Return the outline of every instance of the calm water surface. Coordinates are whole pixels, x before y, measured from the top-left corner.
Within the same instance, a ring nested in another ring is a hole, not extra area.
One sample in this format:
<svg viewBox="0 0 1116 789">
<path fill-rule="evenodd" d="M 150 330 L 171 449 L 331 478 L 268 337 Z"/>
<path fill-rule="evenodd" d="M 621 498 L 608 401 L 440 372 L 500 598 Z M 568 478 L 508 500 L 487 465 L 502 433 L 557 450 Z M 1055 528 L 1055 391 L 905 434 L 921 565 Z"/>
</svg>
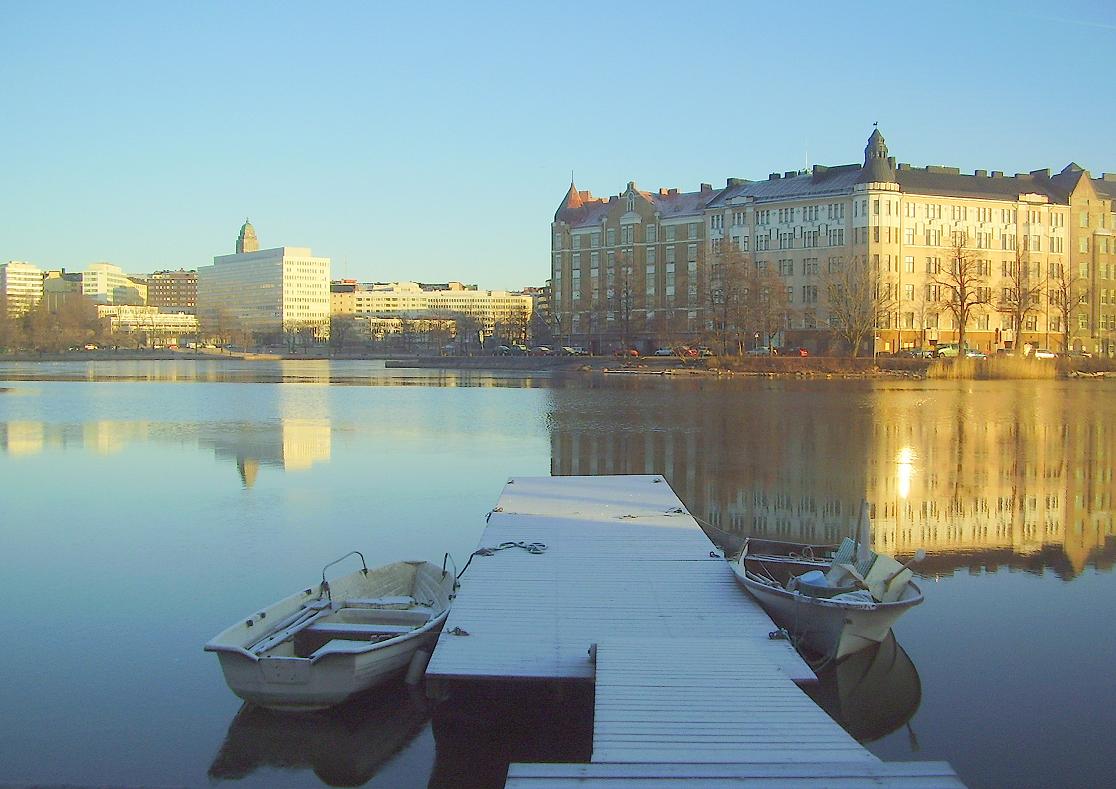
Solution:
<svg viewBox="0 0 1116 789">
<path fill-rule="evenodd" d="M 324 563 L 356 547 L 377 564 L 404 558 L 468 557 L 505 480 L 512 475 L 662 473 L 693 513 L 734 539 L 753 534 L 828 541 L 846 533 L 863 498 L 872 509 L 877 549 L 902 554 L 923 546 L 926 602 L 898 623 L 897 644 L 844 666 L 817 691 L 821 703 L 884 760 L 947 759 L 970 786 L 1096 786 L 1111 782 L 1109 740 L 1116 727 L 1116 640 L 1109 613 L 1116 602 L 1113 463 L 1116 452 L 1116 382 L 915 382 L 686 380 L 386 370 L 378 363 L 116 362 L 0 365 L 0 576 L 10 591 L 0 699 L 0 783 L 203 786 L 234 780 L 241 786 L 364 785 L 386 787 L 455 786 L 462 782 L 458 766 L 437 753 L 426 705 L 403 691 L 379 704 L 364 701 L 325 715 L 290 718 L 242 707 L 201 645 L 233 620 L 314 580 Z"/>
</svg>

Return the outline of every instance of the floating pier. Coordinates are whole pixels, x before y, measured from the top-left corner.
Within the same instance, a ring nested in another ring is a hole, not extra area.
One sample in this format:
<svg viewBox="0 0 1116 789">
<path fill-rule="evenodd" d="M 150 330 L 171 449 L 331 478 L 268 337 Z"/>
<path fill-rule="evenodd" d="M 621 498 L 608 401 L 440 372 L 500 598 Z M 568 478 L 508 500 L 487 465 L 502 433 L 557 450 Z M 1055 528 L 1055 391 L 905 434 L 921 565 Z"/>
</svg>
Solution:
<svg viewBox="0 0 1116 789">
<path fill-rule="evenodd" d="M 431 695 L 450 695 L 454 686 L 531 680 L 594 682 L 593 760 L 586 764 L 512 764 L 507 787 L 677 786 L 832 786 L 958 787 L 963 785 L 948 765 L 937 763 L 884 764 L 854 740 L 797 686 L 817 678 L 788 642 L 767 637 L 775 627 L 760 606 L 738 586 L 731 571 L 661 475 L 521 478 L 509 480 L 487 525 L 425 674 Z"/>
</svg>

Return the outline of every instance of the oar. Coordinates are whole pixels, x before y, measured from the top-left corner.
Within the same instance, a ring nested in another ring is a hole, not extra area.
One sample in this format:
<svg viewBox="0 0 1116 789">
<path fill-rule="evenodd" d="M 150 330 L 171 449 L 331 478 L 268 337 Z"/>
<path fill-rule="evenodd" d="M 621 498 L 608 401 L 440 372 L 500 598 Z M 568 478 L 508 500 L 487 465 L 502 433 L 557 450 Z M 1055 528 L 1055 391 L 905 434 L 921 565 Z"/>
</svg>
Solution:
<svg viewBox="0 0 1116 789">
<path fill-rule="evenodd" d="M 875 599 L 880 600 L 883 596 L 890 584 L 903 572 L 909 569 L 913 564 L 918 563 L 924 560 L 926 556 L 925 550 L 920 548 L 916 550 L 914 556 L 880 582 L 871 585 L 870 592 Z"/>
</svg>

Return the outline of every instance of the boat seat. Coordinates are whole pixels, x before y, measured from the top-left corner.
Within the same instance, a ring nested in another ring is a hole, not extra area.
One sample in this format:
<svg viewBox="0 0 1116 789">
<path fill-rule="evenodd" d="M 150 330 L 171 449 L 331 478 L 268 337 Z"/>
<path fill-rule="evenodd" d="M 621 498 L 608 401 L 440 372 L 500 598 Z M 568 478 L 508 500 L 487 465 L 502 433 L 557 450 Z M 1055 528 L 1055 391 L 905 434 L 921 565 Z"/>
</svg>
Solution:
<svg viewBox="0 0 1116 789">
<path fill-rule="evenodd" d="M 383 596 L 375 598 L 347 598 L 344 602 L 344 607 L 361 608 L 406 608 L 414 606 L 417 601 L 412 596 Z"/>
<path fill-rule="evenodd" d="M 379 625 L 384 624 L 419 626 L 425 624 L 430 620 L 433 613 L 431 608 L 391 609 L 343 608 L 334 614 L 341 621 L 351 621 L 357 624 Z"/>
<path fill-rule="evenodd" d="M 332 622 L 316 622 L 305 629 L 306 632 L 343 639 L 361 640 L 377 636 L 389 636 L 400 635 L 412 632 L 415 628 L 409 625 L 385 624 L 375 624 Z"/>
</svg>

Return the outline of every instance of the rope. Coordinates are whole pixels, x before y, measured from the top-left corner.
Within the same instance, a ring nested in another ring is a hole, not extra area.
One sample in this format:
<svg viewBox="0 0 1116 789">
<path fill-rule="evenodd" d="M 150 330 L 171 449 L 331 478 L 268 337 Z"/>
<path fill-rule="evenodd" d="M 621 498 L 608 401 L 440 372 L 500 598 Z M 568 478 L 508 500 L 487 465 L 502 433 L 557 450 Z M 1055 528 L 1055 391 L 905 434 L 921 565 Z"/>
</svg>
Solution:
<svg viewBox="0 0 1116 789">
<path fill-rule="evenodd" d="M 500 551 L 515 548 L 519 548 L 531 554 L 542 554 L 548 549 L 545 544 L 537 542 L 528 543 L 520 541 L 518 542 L 505 542 L 493 547 L 483 547 L 478 549 L 471 554 L 465 566 L 457 576 L 458 579 L 464 576 L 473 558 L 477 556 L 491 556 Z"/>
</svg>

